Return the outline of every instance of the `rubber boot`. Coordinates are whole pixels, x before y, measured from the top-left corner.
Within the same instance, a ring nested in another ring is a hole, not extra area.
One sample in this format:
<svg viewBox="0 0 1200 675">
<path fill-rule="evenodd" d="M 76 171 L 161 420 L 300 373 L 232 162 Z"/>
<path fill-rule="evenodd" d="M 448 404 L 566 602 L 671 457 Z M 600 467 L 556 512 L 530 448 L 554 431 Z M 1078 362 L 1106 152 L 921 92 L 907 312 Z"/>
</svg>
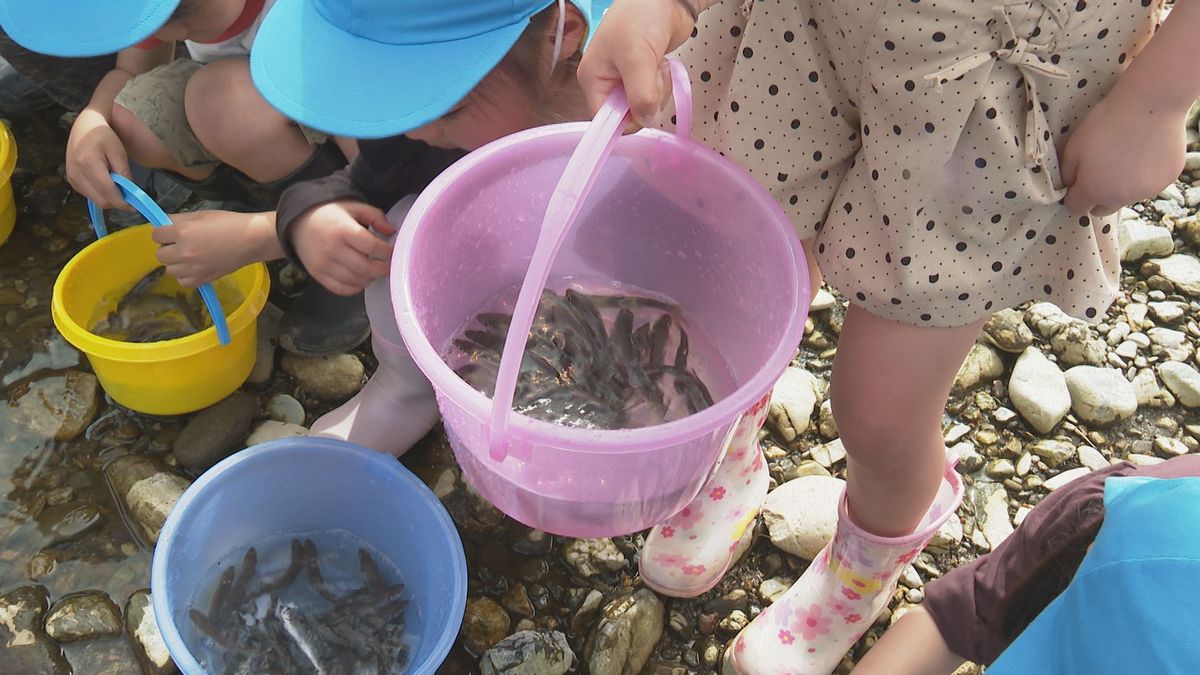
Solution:
<svg viewBox="0 0 1200 675">
<path fill-rule="evenodd" d="M 185 188 L 201 199 L 216 202 L 230 202 L 243 205 L 249 208 L 260 210 L 270 207 L 246 187 L 251 180 L 235 169 L 225 164 L 218 164 L 211 174 L 203 180 L 194 180 L 174 172 L 161 169 L 157 170 L 168 177 L 175 183 Z"/>
<path fill-rule="evenodd" d="M 714 587 L 728 570 L 739 542 L 758 514 L 769 488 L 769 473 L 758 440 L 758 433 L 766 417 L 770 393 L 743 415 L 736 425 L 720 464 L 693 501 L 681 511 L 653 529 L 645 542 L 639 564 L 641 578 L 648 587 L 663 595 L 685 598 L 700 595 Z"/>
<path fill-rule="evenodd" d="M 345 353 L 362 344 L 371 335 L 371 323 L 368 317 L 363 293 L 350 296 L 339 296 L 326 289 L 317 282 L 310 280 L 300 295 L 292 301 L 281 318 L 279 344 L 287 352 L 301 356 L 314 357 Z"/>
<path fill-rule="evenodd" d="M 311 427 L 310 434 L 342 439 L 394 455 L 401 455 L 429 432 L 437 423 L 439 415 L 433 389 L 410 355 L 402 340 L 394 318 L 390 296 L 389 279 L 385 277 L 372 283 L 365 291 L 367 311 L 371 321 L 373 347 L 379 366 L 361 391 L 341 406 L 316 420 Z"/>
<path fill-rule="evenodd" d="M 851 520 L 844 491 L 840 502 L 836 534 L 797 582 L 781 597 L 755 618 L 734 640 L 726 652 L 724 673 L 744 675 L 826 675 L 834 670 L 844 655 L 865 632 L 888 603 L 904 568 L 917 556 L 961 503 L 963 491 L 961 480 L 953 468 L 957 457 L 947 461 L 938 495 L 913 533 L 899 537 L 881 537 L 865 531 Z"/>
</svg>

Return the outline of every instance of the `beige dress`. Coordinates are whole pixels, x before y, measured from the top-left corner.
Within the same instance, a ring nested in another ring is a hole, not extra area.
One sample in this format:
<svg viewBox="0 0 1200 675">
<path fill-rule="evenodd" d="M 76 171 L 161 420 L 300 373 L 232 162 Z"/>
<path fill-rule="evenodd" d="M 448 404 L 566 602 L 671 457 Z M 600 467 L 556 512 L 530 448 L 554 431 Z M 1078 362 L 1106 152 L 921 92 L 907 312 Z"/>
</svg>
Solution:
<svg viewBox="0 0 1200 675">
<path fill-rule="evenodd" d="M 694 87 L 696 137 L 744 166 L 773 191 L 804 239 L 813 239 L 818 263 L 827 280 L 858 305 L 881 317 L 919 326 L 960 326 L 1030 299 L 1051 301 L 1075 316 L 1099 320 L 1118 291 L 1119 265 L 1114 218 L 1073 217 L 1063 206 L 1057 152 L 1070 130 L 1107 91 L 1131 58 L 1151 37 L 1162 0 L 1036 0 L 1019 2 L 956 0 L 725 0 L 702 15 L 696 34 L 678 53 L 689 67 Z"/>
</svg>

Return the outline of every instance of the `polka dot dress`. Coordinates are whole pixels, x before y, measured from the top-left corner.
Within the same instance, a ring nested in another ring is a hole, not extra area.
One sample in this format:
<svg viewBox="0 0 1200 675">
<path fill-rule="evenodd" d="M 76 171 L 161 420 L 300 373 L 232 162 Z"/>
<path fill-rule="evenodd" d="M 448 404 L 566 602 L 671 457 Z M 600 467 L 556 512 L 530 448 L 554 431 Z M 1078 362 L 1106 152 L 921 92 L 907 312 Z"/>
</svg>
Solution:
<svg viewBox="0 0 1200 675">
<path fill-rule="evenodd" d="M 1030 299 L 1051 301 L 1075 316 L 1098 320 L 1118 291 L 1119 265 L 1114 218 L 1078 218 L 1065 210 L 1057 153 L 1070 130 L 1103 97 L 1130 59 L 1152 36 L 1161 0 L 1038 0 L 997 4 L 956 0 L 764 0 L 748 4 L 725 0 L 702 15 L 696 34 L 678 53 L 689 68 L 694 85 L 696 138 L 743 165 L 776 195 L 804 239 L 813 239 L 816 259 L 828 282 L 869 311 L 888 319 L 921 326 L 961 326 Z"/>
</svg>

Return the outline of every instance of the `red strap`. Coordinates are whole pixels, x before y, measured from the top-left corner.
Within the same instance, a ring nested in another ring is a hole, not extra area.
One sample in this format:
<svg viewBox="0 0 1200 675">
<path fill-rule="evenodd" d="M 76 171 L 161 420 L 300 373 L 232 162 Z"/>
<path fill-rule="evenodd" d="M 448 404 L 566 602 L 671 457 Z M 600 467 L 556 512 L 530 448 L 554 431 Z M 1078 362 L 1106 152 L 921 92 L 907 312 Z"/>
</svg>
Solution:
<svg viewBox="0 0 1200 675">
<path fill-rule="evenodd" d="M 246 0 L 242 11 L 226 31 L 212 41 L 204 42 L 195 41 L 201 44 L 215 44 L 229 40 L 246 31 L 257 19 L 261 13 L 265 4 L 265 0 Z M 156 48 L 164 43 L 153 36 L 135 45 L 136 48 L 146 50 Z"/>
</svg>

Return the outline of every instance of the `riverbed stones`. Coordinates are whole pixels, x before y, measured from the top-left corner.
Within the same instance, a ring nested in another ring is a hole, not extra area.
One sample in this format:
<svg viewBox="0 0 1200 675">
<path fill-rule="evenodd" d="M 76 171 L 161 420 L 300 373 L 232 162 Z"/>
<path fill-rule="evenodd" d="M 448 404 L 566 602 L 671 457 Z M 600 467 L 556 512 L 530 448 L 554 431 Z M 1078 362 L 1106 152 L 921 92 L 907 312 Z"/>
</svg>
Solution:
<svg viewBox="0 0 1200 675">
<path fill-rule="evenodd" d="M 3 667 L 0 672 L 24 675 L 71 675 L 72 669 L 60 647 L 44 633 L 43 624 L 49 602 L 49 594 L 43 586 L 25 585 L 0 596 L 0 663 Z"/>
<path fill-rule="evenodd" d="M 1143 368 L 1138 371 L 1132 381 L 1139 406 L 1162 408 L 1169 408 L 1175 404 L 1175 397 L 1170 391 L 1161 386 L 1153 370 L 1149 368 Z"/>
<path fill-rule="evenodd" d="M 586 649 L 586 661 L 590 675 L 639 675 L 662 635 L 664 624 L 664 605 L 654 593 L 645 588 L 630 594 L 619 597 L 605 606 L 601 619 Z"/>
<path fill-rule="evenodd" d="M 190 484 L 188 480 L 172 471 L 156 460 L 143 455 L 128 455 L 112 461 L 105 468 L 105 472 L 118 497 L 124 505 L 126 513 L 137 523 L 141 535 L 150 543 L 156 543 L 160 531 L 172 507 Z"/>
<path fill-rule="evenodd" d="M 509 636 L 484 653 L 480 665 L 482 675 L 562 675 L 570 670 L 575 658 L 564 634 L 557 631 L 550 632 L 530 631 L 526 630 Z"/>
<path fill-rule="evenodd" d="M 1151 270 L 1171 282 L 1175 289 L 1191 297 L 1200 298 L 1200 258 L 1184 253 L 1177 253 L 1168 257 L 1151 260 Z"/>
<path fill-rule="evenodd" d="M 597 539 L 574 539 L 567 542 L 563 550 L 563 555 L 566 562 L 578 575 L 584 578 L 590 578 L 607 571 L 611 572 L 626 568 L 627 560 L 610 538 L 599 538 Z"/>
<path fill-rule="evenodd" d="M 267 404 L 267 412 L 272 420 L 301 426 L 305 420 L 305 411 L 303 405 L 295 398 L 287 394 L 277 394 L 270 399 Z"/>
<path fill-rule="evenodd" d="M 45 622 L 45 629 L 48 636 L 61 643 L 82 641 L 120 634 L 122 629 L 121 611 L 105 593 L 98 591 L 87 591 L 63 597 L 50 609 Z"/>
<path fill-rule="evenodd" d="M 128 636 L 143 670 L 148 675 L 175 675 L 179 672 L 171 658 L 157 625 L 150 592 L 144 588 L 132 594 L 125 606 L 125 628 Z"/>
<path fill-rule="evenodd" d="M 1133 386 L 1119 370 L 1089 366 L 1077 366 L 1066 371 L 1066 380 L 1072 403 L 1072 409 L 1079 418 L 1090 424 L 1098 426 L 1107 426 L 1128 418 L 1137 410 L 1137 394 Z"/>
<path fill-rule="evenodd" d="M 70 440 L 80 436 L 96 416 L 99 403 L 99 384 L 93 374 L 71 370 L 15 385 L 10 395 L 10 414 L 13 421 L 35 435 L 60 441 Z"/>
<path fill-rule="evenodd" d="M 823 385 L 819 379 L 802 368 L 788 367 L 776 384 L 771 394 L 768 417 L 772 425 L 785 442 L 790 442 L 809 429 L 813 412 L 822 394 Z"/>
<path fill-rule="evenodd" d="M 1071 398 L 1063 372 L 1036 347 L 1028 347 L 1018 359 L 1009 381 L 1009 394 L 1014 406 L 1024 419 L 1035 429 L 1041 433 L 1048 433 L 1066 416 L 1071 406 Z"/>
<path fill-rule="evenodd" d="M 181 465 L 197 473 L 202 472 L 241 449 L 257 410 L 257 402 L 254 396 L 242 391 L 237 391 L 218 403 L 197 413 L 188 422 L 174 444 L 175 457 Z"/>
<path fill-rule="evenodd" d="M 770 492 L 763 504 L 762 511 L 763 522 L 767 527 L 772 544 L 784 551 L 811 561 L 833 536 L 836 529 L 839 502 L 845 487 L 845 480 L 825 476 L 804 476 L 787 482 Z"/>
<path fill-rule="evenodd" d="M 1020 354 L 1034 342 L 1034 335 L 1024 321 L 1022 313 L 1014 309 L 1004 309 L 990 317 L 985 324 L 983 330 L 985 335 L 991 344 L 1006 352 Z"/>
<path fill-rule="evenodd" d="M 353 354 L 340 354 L 318 357 L 302 357 L 288 353 L 282 357 L 282 368 L 290 375 L 295 378 L 305 392 L 323 401 L 336 402 L 344 401 L 359 391 L 362 385 L 365 372 L 362 362 Z"/>
<path fill-rule="evenodd" d="M 504 609 L 488 597 L 468 598 L 462 626 L 461 633 L 465 645 L 473 654 L 482 654 L 505 638 L 512 622 Z"/>
<path fill-rule="evenodd" d="M 1188 364 L 1171 361 L 1162 363 L 1159 367 L 1159 374 L 1166 386 L 1183 406 L 1190 408 L 1200 407 L 1200 372 Z"/>
<path fill-rule="evenodd" d="M 1029 451 L 1040 458 L 1048 467 L 1055 468 L 1076 455 L 1075 447 L 1069 442 L 1056 439 L 1037 439 L 1028 445 Z"/>
<path fill-rule="evenodd" d="M 988 383 L 1003 373 L 1003 363 L 997 351 L 991 347 L 977 342 L 971 348 L 955 378 L 953 387 L 955 391 L 960 393 L 965 392 L 979 385 Z"/>
<path fill-rule="evenodd" d="M 1139 219 L 1122 221 L 1118 226 L 1118 245 L 1122 261 L 1136 261 L 1149 256 L 1160 256 L 1172 254 L 1174 247 L 1171 232 L 1167 228 L 1151 224 Z"/>
<path fill-rule="evenodd" d="M 255 427 L 245 441 L 248 447 L 274 440 L 286 438 L 299 437 L 308 435 L 309 430 L 303 426 L 274 420 L 265 420 Z"/>
</svg>

